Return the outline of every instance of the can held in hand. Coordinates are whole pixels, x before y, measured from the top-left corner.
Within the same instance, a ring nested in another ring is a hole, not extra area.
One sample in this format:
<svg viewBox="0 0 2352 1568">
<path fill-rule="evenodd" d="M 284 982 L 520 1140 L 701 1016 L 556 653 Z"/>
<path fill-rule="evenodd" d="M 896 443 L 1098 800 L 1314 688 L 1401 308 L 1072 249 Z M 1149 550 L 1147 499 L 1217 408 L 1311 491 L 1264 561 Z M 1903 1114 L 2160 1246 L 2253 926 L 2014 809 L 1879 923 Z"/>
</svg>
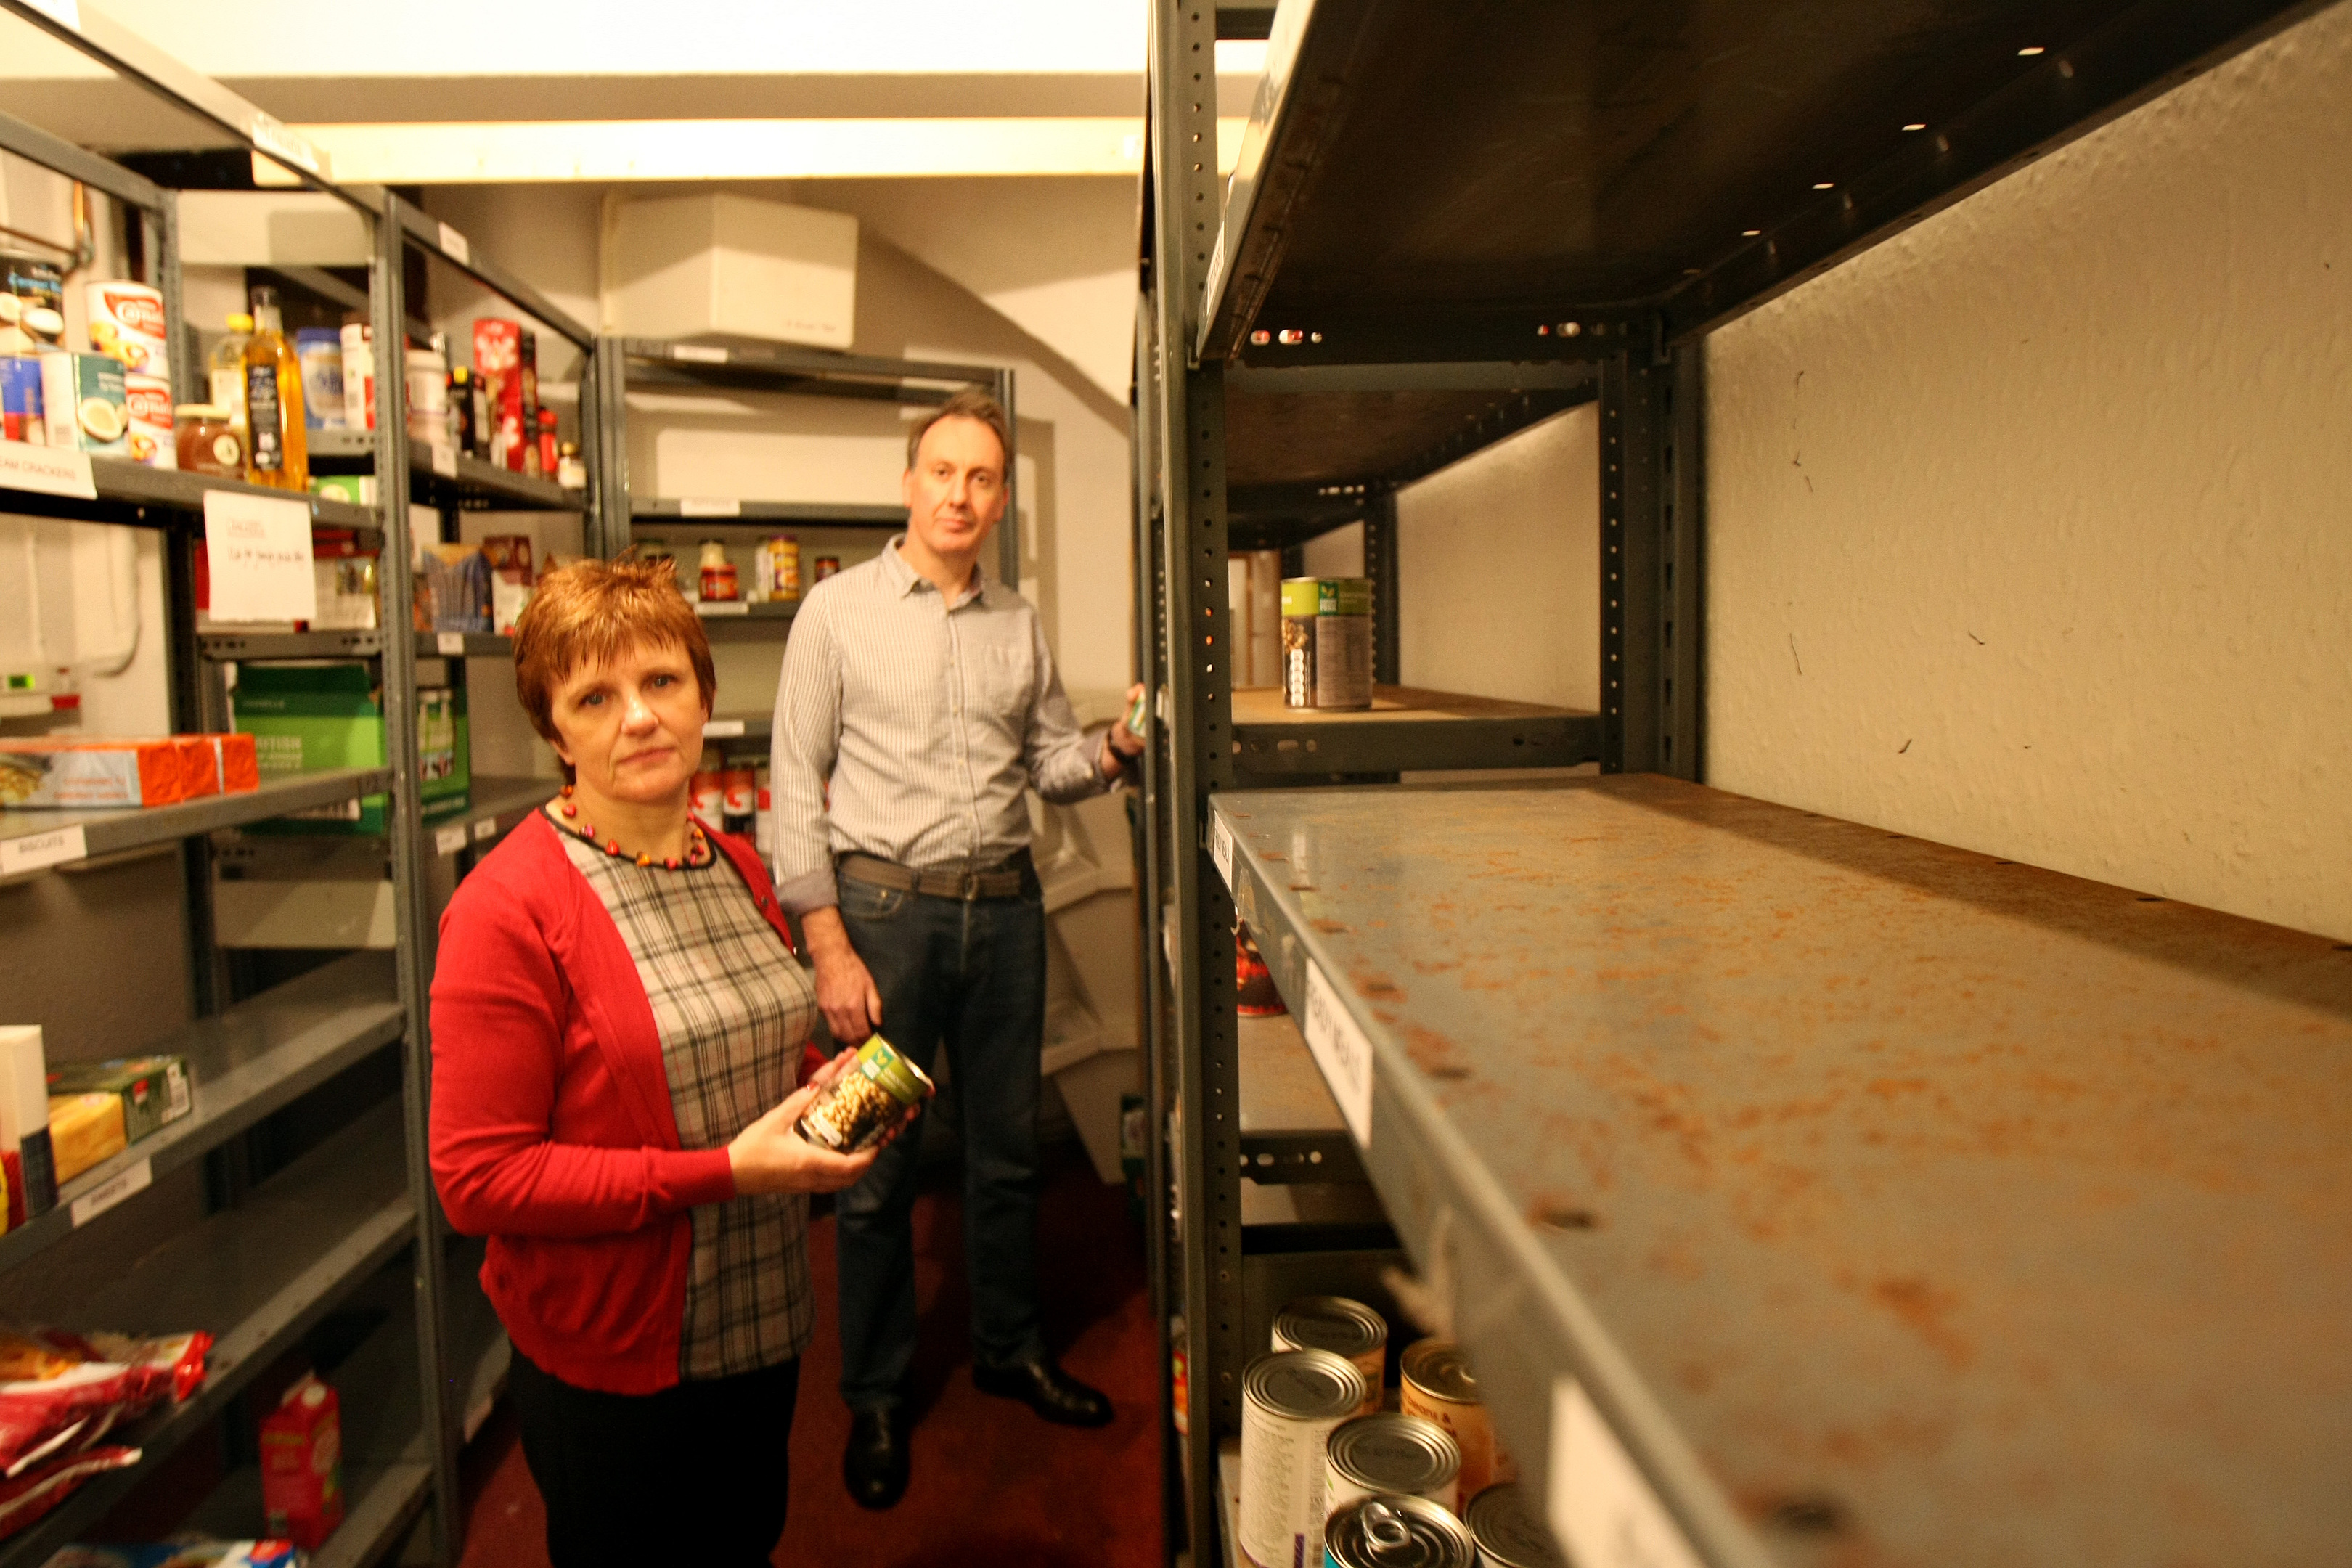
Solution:
<svg viewBox="0 0 2352 1568">
<path fill-rule="evenodd" d="M 1370 1308 L 1353 1300 L 1334 1296 L 1313 1296 L 1292 1300 L 1276 1317 L 1272 1329 L 1273 1350 L 1316 1349 L 1337 1354 L 1356 1366 L 1368 1384 L 1360 1412 L 1368 1415 L 1380 1409 L 1382 1401 L 1388 1331 L 1385 1321 Z"/>
<path fill-rule="evenodd" d="M 1282 582 L 1282 679 L 1286 705 L 1296 708 L 1369 709 L 1372 702 L 1372 589 L 1369 578 L 1292 578 Z"/>
<path fill-rule="evenodd" d="M 1527 1508 L 1528 1500 L 1515 1481 L 1490 1486 L 1472 1499 L 1465 1513 L 1465 1521 L 1472 1534 L 1478 1554 L 1479 1568 L 1566 1568 L 1566 1559 L 1546 1529 Z"/>
<path fill-rule="evenodd" d="M 1443 1507 L 1415 1496 L 1375 1495 L 1358 1500 L 1329 1517 L 1323 1532 L 1324 1568 L 1476 1568 L 1476 1549 L 1464 1522 Z"/>
<path fill-rule="evenodd" d="M 1460 1452 L 1451 1436 L 1443 1429 L 1420 1417 L 1397 1412 L 1377 1412 L 1350 1418 L 1333 1430 L 1327 1443 L 1326 1517 L 1366 1497 L 1391 1494 L 1419 1497 L 1452 1511 L 1456 1506 Z"/>
<path fill-rule="evenodd" d="M 1346 1359 L 1318 1349 L 1270 1352 L 1254 1359 L 1244 1370 L 1238 1530 L 1242 1551 L 1258 1564 L 1285 1565 L 1301 1563 L 1323 1538 L 1323 1498 L 1326 1443 L 1334 1427 L 1355 1413 L 1364 1397 L 1362 1375 Z"/>
<path fill-rule="evenodd" d="M 802 1117 L 795 1130 L 809 1142 L 845 1154 L 860 1152 L 911 1120 L 935 1090 L 934 1083 L 921 1069 L 897 1052 L 881 1036 L 873 1036 L 859 1048 L 855 1063 Z"/>
<path fill-rule="evenodd" d="M 1442 1426 L 1454 1439 L 1461 1454 L 1458 1496 L 1474 1497 L 1492 1483 L 1517 1479 L 1507 1457 L 1497 1447 L 1490 1418 L 1463 1347 L 1450 1341 L 1428 1337 L 1408 1347 L 1402 1357 L 1401 1410 Z"/>
</svg>

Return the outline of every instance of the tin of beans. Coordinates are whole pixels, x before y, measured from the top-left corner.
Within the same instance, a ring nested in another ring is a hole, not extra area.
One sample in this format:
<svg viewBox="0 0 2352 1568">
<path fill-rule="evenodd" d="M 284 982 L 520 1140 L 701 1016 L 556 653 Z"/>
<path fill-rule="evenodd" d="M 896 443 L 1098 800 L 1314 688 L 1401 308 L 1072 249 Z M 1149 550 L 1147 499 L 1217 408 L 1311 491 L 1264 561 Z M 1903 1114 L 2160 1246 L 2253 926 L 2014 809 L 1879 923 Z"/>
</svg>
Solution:
<svg viewBox="0 0 2352 1568">
<path fill-rule="evenodd" d="M 795 1128 L 802 1137 L 815 1144 L 846 1155 L 862 1152 L 912 1119 L 936 1089 L 932 1079 L 877 1034 L 861 1046 L 854 1064 L 805 1111 Z"/>
</svg>

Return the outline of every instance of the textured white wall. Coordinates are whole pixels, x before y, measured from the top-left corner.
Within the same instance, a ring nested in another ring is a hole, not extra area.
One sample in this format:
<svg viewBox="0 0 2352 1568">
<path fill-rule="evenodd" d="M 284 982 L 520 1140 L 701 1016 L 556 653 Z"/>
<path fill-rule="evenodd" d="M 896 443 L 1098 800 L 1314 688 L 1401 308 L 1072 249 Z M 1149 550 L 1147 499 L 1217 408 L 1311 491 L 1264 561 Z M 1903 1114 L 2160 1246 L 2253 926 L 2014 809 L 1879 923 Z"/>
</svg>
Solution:
<svg viewBox="0 0 2352 1568">
<path fill-rule="evenodd" d="M 1597 710 L 1600 692 L 1598 405 L 1587 405 L 1553 416 L 1399 492 L 1400 672 L 1405 684 L 1493 698 Z"/>
<path fill-rule="evenodd" d="M 1723 330 L 1709 342 L 1709 782 L 1732 790 L 2352 940 L 2352 5 L 2338 5 Z"/>
</svg>

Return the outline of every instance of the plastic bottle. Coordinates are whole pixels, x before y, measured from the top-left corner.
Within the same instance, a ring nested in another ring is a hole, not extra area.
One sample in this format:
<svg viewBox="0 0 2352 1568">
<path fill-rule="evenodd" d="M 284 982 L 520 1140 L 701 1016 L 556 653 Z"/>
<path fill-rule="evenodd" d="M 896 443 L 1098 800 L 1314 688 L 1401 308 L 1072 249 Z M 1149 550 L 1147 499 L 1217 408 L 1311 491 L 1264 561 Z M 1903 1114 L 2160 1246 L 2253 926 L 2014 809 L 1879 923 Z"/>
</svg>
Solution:
<svg viewBox="0 0 2352 1568">
<path fill-rule="evenodd" d="M 247 479 L 251 483 L 307 493 L 309 483 L 302 385 L 299 355 L 284 332 L 276 289 L 257 287 L 252 293 L 255 330 L 246 346 L 243 363 L 248 430 Z"/>
<path fill-rule="evenodd" d="M 226 410 L 241 450 L 249 448 L 243 357 L 253 329 L 253 318 L 247 312 L 235 312 L 226 317 L 227 333 L 213 350 L 208 365 L 209 402 Z"/>
</svg>

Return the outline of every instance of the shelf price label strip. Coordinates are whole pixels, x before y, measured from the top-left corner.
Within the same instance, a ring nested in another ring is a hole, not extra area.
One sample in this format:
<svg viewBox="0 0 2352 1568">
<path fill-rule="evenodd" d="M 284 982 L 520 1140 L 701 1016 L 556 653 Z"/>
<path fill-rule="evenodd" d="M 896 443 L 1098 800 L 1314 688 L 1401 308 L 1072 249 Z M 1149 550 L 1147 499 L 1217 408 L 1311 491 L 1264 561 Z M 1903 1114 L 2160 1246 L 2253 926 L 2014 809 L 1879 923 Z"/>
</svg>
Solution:
<svg viewBox="0 0 2352 1568">
<path fill-rule="evenodd" d="M 149 1187 L 152 1179 L 152 1157 L 141 1161 L 75 1200 L 70 1206 L 72 1226 L 79 1228 L 124 1201 Z"/>
<path fill-rule="evenodd" d="M 1307 1006 L 1301 1032 L 1359 1148 L 1370 1150 L 1374 1061 L 1370 1040 L 1346 1009 L 1318 964 L 1309 957 L 1307 963 Z"/>
<path fill-rule="evenodd" d="M 97 494 L 89 454 L 77 450 L 11 441 L 0 444 L 0 488 L 93 501 Z"/>
<path fill-rule="evenodd" d="M 1701 1562 L 1579 1382 L 1563 1376 L 1554 1383 L 1547 1499 L 1548 1521 L 1580 1568 L 1705 1568 Z"/>
<path fill-rule="evenodd" d="M 89 854 L 84 828 L 78 825 L 0 841 L 0 877 L 9 877 L 43 868 L 86 860 Z"/>
</svg>

